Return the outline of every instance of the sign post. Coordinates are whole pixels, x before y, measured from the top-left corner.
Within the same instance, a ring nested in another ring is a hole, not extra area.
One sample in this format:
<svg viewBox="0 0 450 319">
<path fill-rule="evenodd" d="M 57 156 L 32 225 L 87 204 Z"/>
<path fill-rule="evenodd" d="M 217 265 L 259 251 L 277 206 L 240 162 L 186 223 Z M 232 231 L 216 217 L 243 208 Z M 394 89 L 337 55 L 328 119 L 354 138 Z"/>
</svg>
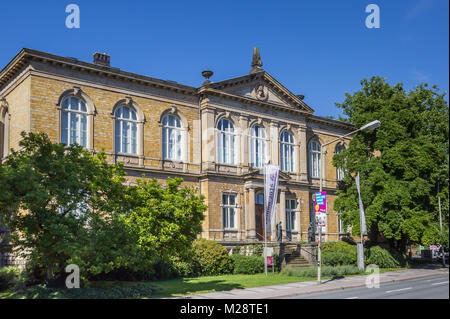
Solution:
<svg viewBox="0 0 450 319">
<path fill-rule="evenodd" d="M 326 218 L 327 218 L 326 214 L 327 210 L 326 199 L 326 194 L 325 190 L 320 192 L 315 193 L 314 198 L 314 210 L 315 214 L 316 224 L 318 228 L 319 239 L 318 246 L 318 283 L 321 284 L 321 255 L 322 233 L 322 227 L 326 226 Z"/>
<path fill-rule="evenodd" d="M 364 258 L 363 245 L 364 235 L 367 235 L 367 229 L 365 217 L 364 209 L 361 197 L 360 188 L 360 179 L 359 172 L 358 172 L 355 178 L 356 185 L 358 193 L 359 200 L 360 216 L 360 231 L 361 241 L 358 245 L 357 249 L 358 267 L 359 270 L 364 270 Z"/>
<path fill-rule="evenodd" d="M 267 234 L 270 229 L 272 221 L 274 217 L 277 199 L 278 192 L 278 188 L 279 166 L 269 164 L 264 166 L 264 230 L 264 250 L 265 272 L 267 277 L 267 261 L 268 257 L 267 246 Z"/>
</svg>

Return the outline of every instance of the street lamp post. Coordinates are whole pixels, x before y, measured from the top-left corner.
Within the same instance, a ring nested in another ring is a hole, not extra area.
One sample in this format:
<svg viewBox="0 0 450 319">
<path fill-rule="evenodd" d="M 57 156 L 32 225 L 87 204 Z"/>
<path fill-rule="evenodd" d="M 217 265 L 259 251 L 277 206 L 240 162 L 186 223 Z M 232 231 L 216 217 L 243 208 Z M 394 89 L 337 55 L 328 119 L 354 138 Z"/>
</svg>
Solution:
<svg viewBox="0 0 450 319">
<path fill-rule="evenodd" d="M 320 170 L 320 193 L 323 189 L 323 180 L 324 162 L 323 158 L 324 152 L 324 148 L 327 146 L 354 134 L 360 131 L 367 130 L 372 130 L 379 127 L 381 123 L 378 119 L 363 126 L 356 130 L 341 136 L 327 143 L 321 144 L 320 151 L 320 163 L 321 161 Z M 322 230 L 322 226 L 319 226 L 318 235 L 319 235 L 318 256 L 318 283 L 321 284 L 321 260 Z"/>
</svg>

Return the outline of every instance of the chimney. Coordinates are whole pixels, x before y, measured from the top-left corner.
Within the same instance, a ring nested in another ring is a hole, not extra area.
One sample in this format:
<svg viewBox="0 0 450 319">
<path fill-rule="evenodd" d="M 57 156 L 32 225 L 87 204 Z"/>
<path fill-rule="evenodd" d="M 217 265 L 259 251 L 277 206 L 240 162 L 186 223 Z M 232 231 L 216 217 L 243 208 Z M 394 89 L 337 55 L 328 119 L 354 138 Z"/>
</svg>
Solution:
<svg viewBox="0 0 450 319">
<path fill-rule="evenodd" d="M 94 55 L 93 60 L 94 60 L 93 63 L 97 65 L 105 66 L 109 67 L 110 65 L 110 55 L 103 53 L 96 52 Z"/>
</svg>

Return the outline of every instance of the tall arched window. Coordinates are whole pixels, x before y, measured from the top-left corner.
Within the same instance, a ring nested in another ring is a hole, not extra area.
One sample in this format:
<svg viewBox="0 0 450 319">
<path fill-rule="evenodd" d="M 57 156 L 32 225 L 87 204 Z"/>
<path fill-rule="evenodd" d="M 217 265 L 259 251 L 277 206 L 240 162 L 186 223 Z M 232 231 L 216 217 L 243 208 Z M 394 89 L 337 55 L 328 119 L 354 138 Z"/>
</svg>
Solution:
<svg viewBox="0 0 450 319">
<path fill-rule="evenodd" d="M 87 120 L 88 115 L 87 112 L 87 108 L 85 102 L 81 99 L 73 96 L 69 96 L 64 99 L 62 103 L 62 114 L 61 137 L 61 142 L 67 145 L 69 145 L 73 143 L 77 143 L 83 147 L 87 147 L 87 136 L 88 132 L 87 125 L 88 127 Z"/>
<path fill-rule="evenodd" d="M 221 119 L 218 123 L 217 129 L 218 131 L 218 162 L 225 164 L 235 164 L 234 146 L 235 142 L 234 128 L 233 124 L 230 120 L 226 119 Z"/>
<path fill-rule="evenodd" d="M 337 168 L 336 171 L 336 178 L 338 181 L 342 181 L 344 178 L 344 169 L 341 168 Z M 341 144 L 337 144 L 335 150 L 335 154 L 339 154 L 340 153 L 345 149 L 344 145 Z"/>
<path fill-rule="evenodd" d="M 137 155 L 137 137 L 138 123 L 136 111 L 130 107 L 126 106 L 121 106 L 116 109 L 115 114 L 115 149 L 116 153 L 120 153 Z"/>
<path fill-rule="evenodd" d="M 321 168 L 321 148 L 320 143 L 316 140 L 311 140 L 309 144 L 310 167 L 310 176 L 314 178 L 320 178 Z"/>
<path fill-rule="evenodd" d="M 251 132 L 250 136 L 251 140 L 250 160 L 251 166 L 257 168 L 263 167 L 266 162 L 266 133 L 264 127 L 257 125 L 251 127 Z"/>
<path fill-rule="evenodd" d="M 290 172 L 294 172 L 294 139 L 293 134 L 288 131 L 284 130 L 286 131 L 283 131 L 280 137 L 280 154 L 281 170 L 284 171 Z"/>
<path fill-rule="evenodd" d="M 183 152 L 182 151 L 182 131 L 181 122 L 179 118 L 175 115 L 169 114 L 164 117 L 162 122 L 163 126 L 163 158 L 165 159 L 181 161 Z"/>
</svg>

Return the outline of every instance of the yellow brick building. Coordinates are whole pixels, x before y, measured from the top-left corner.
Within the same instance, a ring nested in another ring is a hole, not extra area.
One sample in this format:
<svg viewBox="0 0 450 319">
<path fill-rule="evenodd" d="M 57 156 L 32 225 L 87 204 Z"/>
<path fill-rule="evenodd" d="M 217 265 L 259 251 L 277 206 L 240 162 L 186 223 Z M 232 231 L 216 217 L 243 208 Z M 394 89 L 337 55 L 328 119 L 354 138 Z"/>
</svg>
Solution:
<svg viewBox="0 0 450 319">
<path fill-rule="evenodd" d="M 77 142 L 94 153 L 104 149 L 110 162 L 123 162 L 130 183 L 143 176 L 157 179 L 163 183 L 169 177 L 183 177 L 186 185 L 195 187 L 205 196 L 208 207 L 203 226 L 202 237 L 217 240 L 225 244 L 263 240 L 263 183 L 262 166 L 268 162 L 281 166 L 275 223 L 282 222 L 284 241 L 291 242 L 307 241 L 308 228 L 312 219 L 312 195 L 319 190 L 319 172 L 323 169 L 324 189 L 327 193 L 328 215 L 324 235 L 326 240 L 334 241 L 345 235 L 337 213 L 333 209 L 334 193 L 342 173 L 332 165 L 332 158 L 348 141 L 329 145 L 320 159 L 320 145 L 352 131 L 354 126 L 314 115 L 314 110 L 303 101 L 304 96 L 293 94 L 263 69 L 258 50 L 254 51 L 251 72 L 240 77 L 211 83 L 212 72 L 206 70 L 202 74 L 207 80 L 198 88 L 126 72 L 110 66 L 108 55 L 95 53 L 93 64 L 23 48 L 0 73 L 0 158 L 6 157 L 11 148 L 17 148 L 21 131 L 46 132 L 53 141 L 68 143 Z"/>
</svg>

